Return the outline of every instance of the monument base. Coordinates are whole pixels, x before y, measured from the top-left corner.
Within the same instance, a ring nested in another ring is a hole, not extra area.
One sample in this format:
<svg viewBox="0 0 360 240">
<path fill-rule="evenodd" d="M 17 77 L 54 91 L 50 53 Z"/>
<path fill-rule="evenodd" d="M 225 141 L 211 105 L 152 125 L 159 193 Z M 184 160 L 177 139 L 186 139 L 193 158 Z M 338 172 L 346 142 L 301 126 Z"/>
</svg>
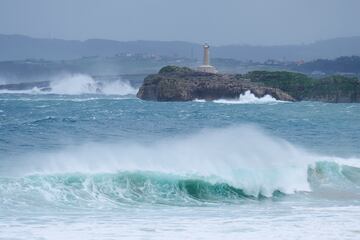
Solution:
<svg viewBox="0 0 360 240">
<path fill-rule="evenodd" d="M 198 67 L 197 70 L 201 72 L 211 73 L 215 73 L 214 74 L 218 72 L 215 68 L 216 67 L 214 67 L 210 65 L 202 65 Z"/>
</svg>

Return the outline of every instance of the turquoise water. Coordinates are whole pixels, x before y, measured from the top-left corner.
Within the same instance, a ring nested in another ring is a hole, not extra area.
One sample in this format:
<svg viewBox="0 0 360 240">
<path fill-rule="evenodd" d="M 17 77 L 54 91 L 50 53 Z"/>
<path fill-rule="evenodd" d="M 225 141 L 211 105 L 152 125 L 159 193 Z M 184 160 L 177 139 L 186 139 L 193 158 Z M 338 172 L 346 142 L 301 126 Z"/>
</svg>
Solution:
<svg viewBox="0 0 360 240">
<path fill-rule="evenodd" d="M 0 239 L 118 239 L 122 238 L 141 239 L 239 239 L 360 239 L 360 104 L 332 104 L 311 102 L 287 103 L 274 101 L 250 102 L 235 101 L 170 103 L 149 102 L 141 101 L 133 96 L 90 94 L 77 95 L 2 93 L 0 97 Z"/>
</svg>

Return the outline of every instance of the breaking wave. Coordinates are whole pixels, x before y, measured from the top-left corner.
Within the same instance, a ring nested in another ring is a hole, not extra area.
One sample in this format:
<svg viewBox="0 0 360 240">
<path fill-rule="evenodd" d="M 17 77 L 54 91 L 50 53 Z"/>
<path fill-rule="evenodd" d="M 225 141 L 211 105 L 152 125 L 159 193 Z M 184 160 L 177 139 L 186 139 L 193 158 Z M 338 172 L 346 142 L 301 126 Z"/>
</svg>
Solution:
<svg viewBox="0 0 360 240">
<path fill-rule="evenodd" d="M 0 206 L 65 207 L 98 207 L 115 206 L 121 204 L 167 204 L 171 205 L 225 203 L 233 203 L 271 198 L 280 198 L 287 195 L 299 196 L 308 195 L 327 198 L 345 198 L 360 199 L 360 168 L 345 159 L 336 159 L 312 154 L 281 139 L 271 136 L 252 126 L 242 126 L 215 130 L 207 130 L 191 136 L 168 139 L 151 144 L 122 143 L 110 145 L 91 144 L 57 152 L 27 156 L 17 167 L 17 175 L 0 178 Z"/>
<path fill-rule="evenodd" d="M 74 95 L 87 94 L 95 94 L 118 95 L 133 95 L 137 93 L 137 89 L 131 86 L 129 82 L 121 80 L 105 82 L 100 82 L 96 81 L 91 77 L 87 75 L 78 74 L 63 78 L 50 82 L 51 93 L 60 94 Z"/>
<path fill-rule="evenodd" d="M 243 94 L 240 95 L 238 99 L 232 99 L 234 100 L 226 99 L 221 99 L 212 101 L 215 103 L 228 104 L 256 104 L 273 103 L 277 103 L 282 102 L 284 101 L 277 100 L 271 96 L 270 95 L 266 95 L 261 98 L 258 98 L 252 93 L 248 90 Z"/>
<path fill-rule="evenodd" d="M 0 93 L 7 93 L 30 94 L 51 94 L 70 95 L 93 94 L 116 95 L 134 95 L 137 93 L 137 89 L 132 86 L 129 81 L 124 80 L 104 81 L 98 81 L 88 75 L 80 74 L 75 74 L 71 75 L 66 75 L 56 78 L 49 82 L 48 86 L 45 87 L 41 86 L 35 86 L 30 89 L 20 90 L 0 90 Z"/>
</svg>

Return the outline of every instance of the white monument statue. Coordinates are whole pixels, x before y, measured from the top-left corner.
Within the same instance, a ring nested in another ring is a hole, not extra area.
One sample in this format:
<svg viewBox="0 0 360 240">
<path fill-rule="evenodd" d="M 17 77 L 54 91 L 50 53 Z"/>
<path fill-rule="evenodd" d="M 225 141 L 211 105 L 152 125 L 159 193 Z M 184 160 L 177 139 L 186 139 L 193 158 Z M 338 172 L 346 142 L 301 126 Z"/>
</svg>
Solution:
<svg viewBox="0 0 360 240">
<path fill-rule="evenodd" d="M 217 73 L 217 71 L 214 67 L 210 65 L 209 54 L 209 49 L 210 47 L 206 42 L 203 46 L 204 50 L 204 54 L 203 65 L 199 66 L 197 70 L 202 72 L 213 73 Z"/>
</svg>

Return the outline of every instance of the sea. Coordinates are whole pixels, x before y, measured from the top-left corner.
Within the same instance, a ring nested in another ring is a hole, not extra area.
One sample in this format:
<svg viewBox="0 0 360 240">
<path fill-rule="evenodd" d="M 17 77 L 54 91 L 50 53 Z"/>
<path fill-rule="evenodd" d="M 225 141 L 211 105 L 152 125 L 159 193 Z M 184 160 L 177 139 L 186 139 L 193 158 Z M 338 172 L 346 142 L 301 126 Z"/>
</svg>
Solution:
<svg viewBox="0 0 360 240">
<path fill-rule="evenodd" d="M 0 92 L 0 239 L 12 240 L 77 239 L 81 240 L 140 239 L 270 239 L 360 239 L 360 103 L 280 102 L 269 96 L 258 99 L 248 91 L 237 99 L 209 101 L 199 99 L 189 102 L 164 102 L 144 101 L 136 98 L 137 87 L 132 86 L 130 82 L 121 79 L 100 85 L 89 76 L 78 75 L 52 83 L 50 90 L 37 89 Z"/>
</svg>

